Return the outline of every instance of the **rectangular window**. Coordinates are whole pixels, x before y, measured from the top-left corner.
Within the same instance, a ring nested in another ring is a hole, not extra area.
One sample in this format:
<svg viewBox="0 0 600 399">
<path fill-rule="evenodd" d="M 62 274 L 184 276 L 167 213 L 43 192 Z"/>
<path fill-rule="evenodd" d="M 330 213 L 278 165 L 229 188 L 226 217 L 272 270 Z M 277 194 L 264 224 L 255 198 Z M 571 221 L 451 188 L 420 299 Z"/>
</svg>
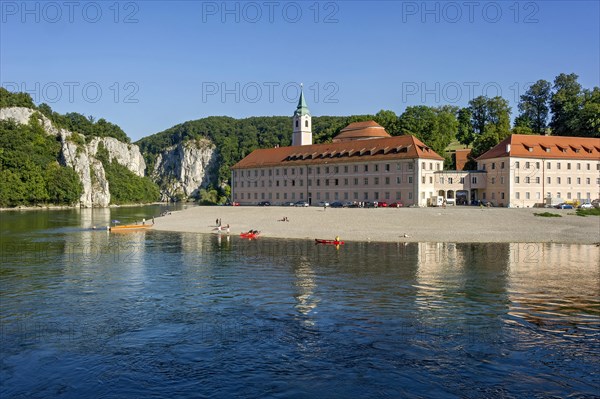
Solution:
<svg viewBox="0 0 600 399">
<path fill-rule="evenodd" d="M 541 194 L 540 192 L 536 192 L 536 198 L 537 200 L 541 199 Z"/>
<path fill-rule="evenodd" d="M 344 185 L 347 186 L 348 184 L 348 178 L 345 178 L 344 181 Z"/>
<path fill-rule="evenodd" d="M 433 184 L 433 176 L 430 176 L 429 179 L 429 183 L 432 184 Z"/>
<path fill-rule="evenodd" d="M 375 192 L 374 195 L 375 200 L 379 200 L 379 192 Z"/>
<path fill-rule="evenodd" d="M 495 162 L 492 162 L 491 167 L 492 165 L 491 169 L 494 170 L 495 170 Z"/>
<path fill-rule="evenodd" d="M 376 177 L 374 179 L 374 184 L 377 185 L 379 184 L 379 179 L 380 178 Z"/>
<path fill-rule="evenodd" d="M 505 195 L 503 191 L 501 194 L 501 199 L 504 200 L 505 199 Z"/>
<path fill-rule="evenodd" d="M 557 178 L 557 184 L 561 184 L 561 177 L 557 177 L 556 180 Z"/>
<path fill-rule="evenodd" d="M 308 167 L 307 173 L 310 174 L 312 174 L 312 167 Z"/>
<path fill-rule="evenodd" d="M 330 169 L 327 165 L 327 167 L 325 167 L 325 173 L 328 174 L 330 173 Z"/>
<path fill-rule="evenodd" d="M 368 178 L 364 178 L 364 185 L 368 185 Z"/>
<path fill-rule="evenodd" d="M 354 165 L 354 172 L 357 173 L 358 171 L 358 165 Z"/>
<path fill-rule="evenodd" d="M 280 194 L 278 193 L 276 193 L 276 199 L 279 200 L 280 198 Z"/>
<path fill-rule="evenodd" d="M 261 199 L 264 200 L 265 198 L 265 194 L 263 191 L 261 194 Z"/>
<path fill-rule="evenodd" d="M 284 193 L 284 199 L 287 199 L 287 193 L 288 192 Z"/>
<path fill-rule="evenodd" d="M 308 183 L 307 181 L 308 186 L 312 186 L 312 180 L 310 179 L 308 179 Z"/>
<path fill-rule="evenodd" d="M 472 184 L 477 184 L 477 177 L 472 177 Z"/>
<path fill-rule="evenodd" d="M 284 180 L 284 187 L 287 187 L 287 180 Z"/>
<path fill-rule="evenodd" d="M 570 170 L 571 168 L 571 163 L 567 163 L 567 170 Z"/>
<path fill-rule="evenodd" d="M 368 164 L 365 164 L 364 167 L 364 172 L 368 172 Z"/>
<path fill-rule="evenodd" d="M 408 194 L 408 198 L 409 200 L 413 198 L 413 192 L 409 192 Z"/>
<path fill-rule="evenodd" d="M 540 169 L 540 162 L 536 162 L 536 169 Z"/>
<path fill-rule="evenodd" d="M 320 179 L 317 179 L 316 181 L 316 185 L 319 186 L 320 186 Z"/>
<path fill-rule="evenodd" d="M 397 163 L 396 166 L 397 170 L 401 170 L 401 163 Z"/>
<path fill-rule="evenodd" d="M 440 184 L 444 184 L 444 177 L 440 177 Z"/>
<path fill-rule="evenodd" d="M 581 184 L 581 178 L 578 177 L 577 180 L 577 184 Z"/>
<path fill-rule="evenodd" d="M 520 193 L 518 192 L 515 193 L 515 198 L 518 199 L 520 199 Z"/>
<path fill-rule="evenodd" d="M 401 176 L 397 176 L 396 178 L 396 182 L 397 184 L 401 184 Z"/>
<path fill-rule="evenodd" d="M 567 199 L 571 199 L 572 197 L 571 192 L 568 192 L 567 195 Z"/>
<path fill-rule="evenodd" d="M 536 177 L 536 184 L 539 184 L 540 182 L 540 177 Z"/>
<path fill-rule="evenodd" d="M 335 179 L 334 183 L 336 187 L 337 186 L 339 185 L 339 179 Z"/>
<path fill-rule="evenodd" d="M 559 162 L 558 161 L 556 166 L 558 167 L 556 168 L 560 170 L 561 168 L 561 163 Z"/>
<path fill-rule="evenodd" d="M 551 177 L 547 177 L 547 184 L 551 184 Z"/>
<path fill-rule="evenodd" d="M 530 192 L 526 192 L 525 195 L 526 193 L 526 199 L 529 200 L 530 198 Z"/>
<path fill-rule="evenodd" d="M 344 173 L 348 173 L 348 166 L 346 166 L 348 165 L 344 166 Z"/>
<path fill-rule="evenodd" d="M 388 185 L 390 184 L 390 179 L 389 177 L 385 177 L 385 184 Z"/>
<path fill-rule="evenodd" d="M 504 184 L 504 176 L 501 176 L 500 181 L 501 184 Z"/>
<path fill-rule="evenodd" d="M 519 183 L 520 178 L 518 177 L 520 176 L 515 176 L 515 183 Z"/>
<path fill-rule="evenodd" d="M 464 184 L 465 182 L 465 177 L 461 177 L 460 180 L 460 184 Z"/>
<path fill-rule="evenodd" d="M 358 200 L 358 192 L 354 192 L 353 194 L 353 198 L 354 200 Z"/>
<path fill-rule="evenodd" d="M 401 200 L 401 192 L 396 192 L 396 198 L 397 200 Z"/>
<path fill-rule="evenodd" d="M 283 174 L 284 176 L 287 175 L 287 168 L 284 168 L 283 170 Z"/>
<path fill-rule="evenodd" d="M 501 169 L 504 169 L 505 167 L 505 163 L 503 160 L 501 163 Z"/>
<path fill-rule="evenodd" d="M 358 185 L 359 183 L 358 182 L 358 178 L 354 178 L 354 185 Z"/>
<path fill-rule="evenodd" d="M 265 172 L 263 168 L 261 171 L 261 176 L 265 176 Z"/>
<path fill-rule="evenodd" d="M 520 165 L 520 163 L 521 162 L 517 161 L 515 163 L 515 168 L 518 169 L 519 169 Z"/>
<path fill-rule="evenodd" d="M 390 171 L 390 164 L 385 164 L 385 171 L 388 172 Z"/>
<path fill-rule="evenodd" d="M 408 182 L 409 184 L 413 183 L 413 178 L 412 176 L 408 176 Z"/>
<path fill-rule="evenodd" d="M 586 184 L 589 184 L 587 185 L 591 184 L 591 179 L 590 178 L 586 178 Z"/>
<path fill-rule="evenodd" d="M 379 168 L 377 167 L 380 165 L 376 164 L 374 165 L 375 171 L 376 172 L 377 172 Z"/>
<path fill-rule="evenodd" d="M 325 186 L 329 186 L 329 179 L 325 179 Z"/>
<path fill-rule="evenodd" d="M 567 180 L 567 184 L 571 184 L 571 177 L 568 177 Z"/>
<path fill-rule="evenodd" d="M 525 168 L 528 169 L 530 168 L 530 162 L 526 162 L 525 164 Z"/>
<path fill-rule="evenodd" d="M 426 180 L 425 176 L 423 176 L 422 179 L 422 183 L 425 184 Z"/>
<path fill-rule="evenodd" d="M 546 168 L 549 170 L 551 169 L 551 162 L 547 162 Z"/>
<path fill-rule="evenodd" d="M 408 168 L 409 170 L 413 170 L 413 164 L 412 163 L 408 163 Z"/>
<path fill-rule="evenodd" d="M 320 168 L 321 167 L 317 167 L 317 174 L 320 174 L 321 173 Z"/>
<path fill-rule="evenodd" d="M 348 200 L 349 199 L 349 195 L 348 192 L 344 192 L 344 200 Z"/>
<path fill-rule="evenodd" d="M 561 192 L 557 192 L 557 198 L 561 198 Z"/>
<path fill-rule="evenodd" d="M 581 164 L 579 163 L 577 163 L 577 170 L 581 170 Z"/>
<path fill-rule="evenodd" d="M 525 179 L 525 183 L 529 184 L 531 181 L 530 182 L 530 177 L 526 177 Z"/>
<path fill-rule="evenodd" d="M 367 200 L 368 200 L 368 192 L 364 192 L 364 199 Z"/>
<path fill-rule="evenodd" d="M 339 167 L 337 166 L 334 167 L 334 172 L 337 173 L 339 173 Z"/>
<path fill-rule="evenodd" d="M 491 184 L 495 184 L 495 177 L 492 177 L 491 180 Z"/>
</svg>

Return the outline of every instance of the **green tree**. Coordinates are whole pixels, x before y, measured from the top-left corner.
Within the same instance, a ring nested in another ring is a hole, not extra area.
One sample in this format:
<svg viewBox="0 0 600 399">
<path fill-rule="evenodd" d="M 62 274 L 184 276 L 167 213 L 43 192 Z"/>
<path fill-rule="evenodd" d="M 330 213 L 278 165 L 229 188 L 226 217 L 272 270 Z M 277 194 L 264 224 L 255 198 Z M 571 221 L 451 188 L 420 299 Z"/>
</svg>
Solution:
<svg viewBox="0 0 600 399">
<path fill-rule="evenodd" d="M 469 101 L 469 110 L 471 114 L 471 121 L 473 130 L 476 134 L 481 135 L 489 131 L 493 131 L 501 139 L 510 136 L 510 117 L 511 109 L 509 106 L 508 101 L 499 96 L 491 98 L 480 96 Z"/>
<path fill-rule="evenodd" d="M 518 105 L 519 111 L 522 113 L 518 116 L 523 118 L 519 121 L 523 123 L 528 120 L 529 125 L 520 125 L 523 127 L 527 127 L 531 128 L 533 132 L 540 134 L 544 133 L 547 126 L 547 122 L 549 111 L 549 105 L 551 93 L 551 84 L 545 80 L 539 80 L 527 90 L 525 94 L 520 97 L 520 101 Z"/>
<path fill-rule="evenodd" d="M 552 113 L 552 119 L 550 125 L 552 129 L 552 133 L 556 135 L 573 135 L 578 133 L 580 129 L 580 113 L 583 103 L 583 99 L 581 91 L 581 86 L 577 80 L 579 76 L 573 73 L 569 75 L 562 73 L 554 79 L 554 91 L 551 96 L 550 105 Z"/>
<path fill-rule="evenodd" d="M 584 90 L 583 97 L 583 106 L 580 113 L 580 130 L 583 135 L 591 137 L 600 137 L 600 88 L 595 87 L 591 90 Z"/>
<path fill-rule="evenodd" d="M 389 134 L 393 136 L 398 135 L 399 131 L 398 118 L 396 114 L 392 111 L 388 110 L 380 110 L 375 116 L 374 120 L 386 130 Z"/>
<path fill-rule="evenodd" d="M 439 154 L 443 154 L 446 148 L 456 136 L 458 126 L 458 122 L 455 115 L 455 109 L 451 108 L 441 107 L 436 108 L 424 106 L 413 106 L 407 108 L 403 114 L 399 117 L 399 130 L 401 134 L 409 134 L 414 135 L 430 147 Z"/>
<path fill-rule="evenodd" d="M 472 117 L 471 112 L 469 108 L 462 108 L 458 111 L 458 115 L 457 119 L 458 123 L 457 133 L 456 137 L 460 143 L 467 146 L 471 145 L 475 138 L 473 126 L 471 122 Z"/>
</svg>

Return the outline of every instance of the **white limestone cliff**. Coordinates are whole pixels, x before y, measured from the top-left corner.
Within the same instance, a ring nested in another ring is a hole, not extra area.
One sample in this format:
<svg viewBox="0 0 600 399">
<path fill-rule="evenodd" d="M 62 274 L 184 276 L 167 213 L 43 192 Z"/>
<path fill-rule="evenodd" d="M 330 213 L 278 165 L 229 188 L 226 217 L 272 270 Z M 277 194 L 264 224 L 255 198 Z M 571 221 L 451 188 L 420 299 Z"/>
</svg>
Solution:
<svg viewBox="0 0 600 399">
<path fill-rule="evenodd" d="M 165 201 L 172 200 L 184 200 L 197 195 L 199 190 L 208 186 L 210 182 L 214 180 L 218 157 L 215 145 L 208 139 L 195 139 L 169 147 L 157 156 L 152 174 L 152 178 L 158 183 L 161 190 L 161 200 Z"/>
<path fill-rule="evenodd" d="M 110 160 L 115 160 L 120 164 L 126 167 L 138 176 L 144 176 L 146 165 L 137 145 L 125 143 L 110 137 L 93 137 L 89 143 L 85 144 L 85 136 L 55 127 L 50 120 L 35 110 L 21 107 L 0 108 L 0 120 L 11 119 L 20 124 L 28 124 L 32 115 L 36 115 L 47 134 L 59 137 L 61 144 L 60 161 L 62 165 L 72 167 L 78 174 L 83 186 L 83 192 L 79 202 L 82 207 L 107 207 L 110 203 L 110 193 L 109 186 L 102 163 L 95 158 L 98 149 L 98 145 L 101 141 L 108 152 Z"/>
</svg>

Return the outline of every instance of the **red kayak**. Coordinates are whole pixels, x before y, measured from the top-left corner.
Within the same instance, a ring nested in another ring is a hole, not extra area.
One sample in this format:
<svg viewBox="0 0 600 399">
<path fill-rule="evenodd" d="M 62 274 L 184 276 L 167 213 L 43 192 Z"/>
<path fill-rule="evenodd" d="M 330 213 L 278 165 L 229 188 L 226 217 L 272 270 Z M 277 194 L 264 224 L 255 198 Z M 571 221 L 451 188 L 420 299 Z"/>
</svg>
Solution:
<svg viewBox="0 0 600 399">
<path fill-rule="evenodd" d="M 252 239 L 257 238 L 260 233 L 253 233 L 245 232 L 240 234 L 240 237 L 245 238 L 247 238 Z"/>
<path fill-rule="evenodd" d="M 344 243 L 344 241 L 331 240 L 321 239 L 315 239 L 315 243 L 318 244 L 322 244 L 339 245 L 343 245 Z"/>
</svg>

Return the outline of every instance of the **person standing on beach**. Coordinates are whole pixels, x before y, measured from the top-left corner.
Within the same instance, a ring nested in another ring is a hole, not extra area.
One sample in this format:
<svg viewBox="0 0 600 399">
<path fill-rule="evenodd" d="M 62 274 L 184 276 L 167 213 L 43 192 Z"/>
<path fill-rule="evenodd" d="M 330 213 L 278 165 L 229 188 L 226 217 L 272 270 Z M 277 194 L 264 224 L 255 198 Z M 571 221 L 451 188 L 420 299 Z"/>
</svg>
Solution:
<svg viewBox="0 0 600 399">
<path fill-rule="evenodd" d="M 226 226 L 226 230 L 228 235 L 230 234 L 230 226 L 228 223 Z"/>
<path fill-rule="evenodd" d="M 219 220 L 217 217 L 215 224 L 217 227 L 219 224 Z"/>
</svg>

